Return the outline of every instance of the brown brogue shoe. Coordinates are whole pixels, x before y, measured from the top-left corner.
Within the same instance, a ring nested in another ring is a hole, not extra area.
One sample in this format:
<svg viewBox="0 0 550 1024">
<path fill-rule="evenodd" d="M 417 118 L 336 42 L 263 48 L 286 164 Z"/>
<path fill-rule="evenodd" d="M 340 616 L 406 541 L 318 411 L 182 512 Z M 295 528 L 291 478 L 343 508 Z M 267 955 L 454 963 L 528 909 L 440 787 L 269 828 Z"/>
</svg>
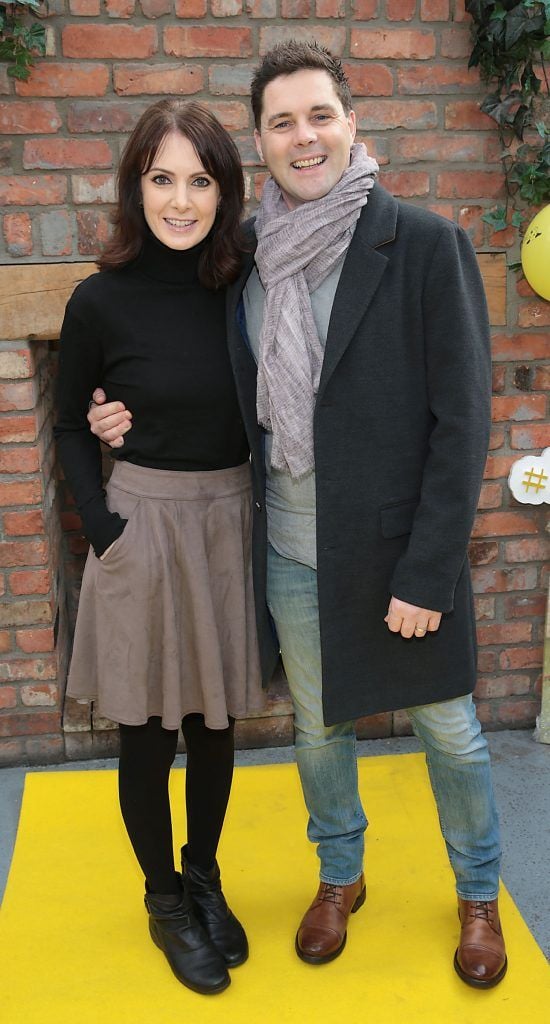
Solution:
<svg viewBox="0 0 550 1024">
<path fill-rule="evenodd" d="M 350 885 L 340 886 L 321 882 L 316 896 L 303 918 L 297 933 L 295 946 L 298 956 L 304 961 L 311 964 L 324 964 L 336 958 L 343 950 L 346 942 L 348 917 L 355 912 L 365 903 L 366 891 L 363 873 L 358 880 Z"/>
<path fill-rule="evenodd" d="M 486 901 L 476 901 L 459 898 L 458 908 L 461 925 L 461 932 L 459 944 L 455 954 L 454 963 L 455 969 L 463 981 L 474 987 L 489 988 L 498 984 L 505 975 L 507 968 L 507 960 L 504 941 L 498 911 L 498 900 Z"/>
</svg>

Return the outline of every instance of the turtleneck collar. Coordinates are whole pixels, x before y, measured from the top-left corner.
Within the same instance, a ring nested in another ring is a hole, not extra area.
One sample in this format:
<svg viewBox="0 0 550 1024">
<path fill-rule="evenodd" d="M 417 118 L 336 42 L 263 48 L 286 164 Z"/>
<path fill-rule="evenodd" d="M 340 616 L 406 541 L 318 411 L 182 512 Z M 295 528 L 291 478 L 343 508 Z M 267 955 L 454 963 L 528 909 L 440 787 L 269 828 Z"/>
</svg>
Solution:
<svg viewBox="0 0 550 1024">
<path fill-rule="evenodd" d="M 135 269 L 152 279 L 171 284 L 181 284 L 198 282 L 198 266 L 199 258 L 208 241 L 208 236 L 197 245 L 189 249 L 183 250 L 172 249 L 162 243 L 148 230 L 145 236 L 143 247 L 134 264 Z"/>
</svg>

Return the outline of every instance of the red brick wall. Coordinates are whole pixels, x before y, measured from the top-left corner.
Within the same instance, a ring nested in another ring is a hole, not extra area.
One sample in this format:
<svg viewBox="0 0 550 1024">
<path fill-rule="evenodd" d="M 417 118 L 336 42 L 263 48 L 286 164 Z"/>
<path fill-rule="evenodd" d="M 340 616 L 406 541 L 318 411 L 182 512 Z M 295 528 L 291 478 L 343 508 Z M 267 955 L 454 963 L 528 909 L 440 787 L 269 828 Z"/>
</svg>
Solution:
<svg viewBox="0 0 550 1024">
<path fill-rule="evenodd" d="M 205 0 L 50 0 L 47 24 L 48 58 L 38 63 L 28 82 L 15 84 L 0 70 L 0 92 L 6 95 L 0 111 L 0 202 L 6 205 L 0 252 L 1 261 L 93 257 L 108 231 L 108 204 L 113 199 L 114 171 L 125 136 L 151 98 L 174 93 L 206 100 L 237 139 L 246 169 L 248 195 L 253 204 L 264 178 L 252 144 L 247 84 L 256 59 L 279 39 L 316 37 L 343 58 L 352 87 L 360 132 L 381 164 L 383 181 L 394 194 L 422 202 L 465 224 L 477 246 L 509 247 L 515 233 L 490 231 L 480 220 L 481 211 L 502 195 L 498 145 L 492 121 L 478 110 L 480 90 L 477 72 L 466 68 L 470 47 L 468 22 L 460 0 Z M 550 326 L 549 310 L 523 310 L 521 326 Z"/>
<path fill-rule="evenodd" d="M 479 252 L 505 251 L 517 260 L 516 231 L 493 232 L 480 218 L 504 194 L 494 122 L 478 111 L 483 92 L 476 71 L 468 71 L 469 27 L 462 0 L 101 0 L 51 0 L 46 18 L 48 57 L 37 63 L 28 83 L 14 83 L 0 64 L 0 202 L 4 208 L 0 238 L 0 264 L 93 260 L 108 232 L 109 205 L 114 197 L 114 173 L 124 139 L 142 110 L 156 97 L 175 93 L 207 101 L 234 135 L 242 155 L 250 207 L 258 200 L 265 175 L 252 146 L 248 92 L 251 71 L 258 57 L 279 39 L 315 37 L 342 57 L 351 82 L 360 134 L 380 163 L 382 182 L 396 195 L 426 206 L 464 225 Z M 539 707 L 542 635 L 545 600 L 544 560 L 548 554 L 543 531 L 545 507 L 518 506 L 506 485 L 510 465 L 520 456 L 550 444 L 547 410 L 550 307 L 508 271 L 506 324 L 494 329 L 494 431 L 471 553 L 479 623 L 480 656 L 479 705 L 481 718 L 489 728 L 532 726 Z M 55 606 L 56 569 L 51 534 L 57 523 L 42 524 L 52 465 L 37 455 L 37 438 L 51 414 L 36 397 L 41 366 L 51 359 L 47 350 L 22 341 L 0 344 L 0 645 L 4 660 L 0 678 L 0 743 L 16 744 L 31 757 L 35 748 L 13 737 L 43 733 L 44 755 L 59 749 L 58 728 L 64 669 L 54 673 L 53 620 L 25 625 L 25 602 Z M 68 507 L 62 517 L 71 548 L 65 575 L 69 592 L 76 595 L 83 547 L 74 513 Z M 402 716 L 379 716 L 373 729 L 379 736 L 404 729 Z"/>
<path fill-rule="evenodd" d="M 55 459 L 52 430 L 53 419 L 52 354 L 47 343 L 35 343 L 26 349 L 5 344 L 0 356 L 0 504 L 2 526 L 0 551 L 0 763 L 13 763 L 25 758 L 31 761 L 63 760 L 63 741 L 61 733 L 61 706 L 67 657 L 65 601 L 60 589 L 59 561 L 63 549 L 58 509 L 55 499 Z"/>
</svg>

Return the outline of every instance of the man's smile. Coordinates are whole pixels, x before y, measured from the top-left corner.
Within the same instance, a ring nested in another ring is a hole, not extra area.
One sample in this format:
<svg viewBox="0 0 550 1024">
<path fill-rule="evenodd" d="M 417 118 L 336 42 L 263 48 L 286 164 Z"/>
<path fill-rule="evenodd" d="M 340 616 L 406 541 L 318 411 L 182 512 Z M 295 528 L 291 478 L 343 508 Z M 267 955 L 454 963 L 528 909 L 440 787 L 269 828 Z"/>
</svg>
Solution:
<svg viewBox="0 0 550 1024">
<path fill-rule="evenodd" d="M 326 156 L 318 156 L 300 159 L 292 162 L 291 166 L 295 169 L 299 170 L 322 165 L 326 161 L 327 157 Z"/>
</svg>

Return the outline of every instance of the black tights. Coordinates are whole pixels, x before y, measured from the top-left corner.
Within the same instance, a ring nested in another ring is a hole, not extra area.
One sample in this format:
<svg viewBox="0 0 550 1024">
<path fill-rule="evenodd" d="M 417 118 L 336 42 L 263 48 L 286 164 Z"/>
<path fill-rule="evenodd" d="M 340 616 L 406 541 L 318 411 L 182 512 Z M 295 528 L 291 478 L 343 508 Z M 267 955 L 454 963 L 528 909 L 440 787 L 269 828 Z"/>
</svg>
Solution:
<svg viewBox="0 0 550 1024">
<path fill-rule="evenodd" d="M 162 729 L 160 717 L 153 717 L 143 726 L 120 725 L 119 798 L 124 822 L 135 853 L 151 892 L 164 894 L 177 892 L 172 839 L 172 826 L 168 787 L 169 774 L 176 752 L 178 731 Z M 207 728 L 202 715 L 193 714 L 183 717 L 182 726 L 187 752 L 186 792 L 188 855 L 190 861 L 206 870 L 213 865 L 230 793 L 234 759 L 234 720 L 223 730 Z"/>
</svg>

